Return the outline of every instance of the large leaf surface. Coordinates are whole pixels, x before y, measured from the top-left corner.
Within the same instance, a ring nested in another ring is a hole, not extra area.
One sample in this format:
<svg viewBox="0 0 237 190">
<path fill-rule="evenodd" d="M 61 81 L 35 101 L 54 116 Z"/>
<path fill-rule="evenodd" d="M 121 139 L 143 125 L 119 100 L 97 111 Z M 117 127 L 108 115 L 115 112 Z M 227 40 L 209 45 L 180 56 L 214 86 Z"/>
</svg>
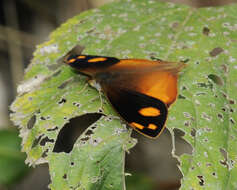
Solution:
<svg viewBox="0 0 237 190">
<path fill-rule="evenodd" d="M 180 168 L 184 176 L 181 189 L 233 189 L 237 188 L 235 180 L 237 176 L 237 157 L 236 102 L 237 86 L 236 82 L 237 74 L 237 28 L 236 15 L 237 5 L 232 5 L 221 7 L 195 9 L 180 5 L 143 0 L 113 2 L 98 9 L 85 12 L 69 20 L 54 32 L 52 34 L 49 41 L 39 46 L 35 52 L 34 58 L 25 75 L 25 81 L 19 88 L 20 94 L 10 108 L 15 112 L 12 116 L 13 121 L 21 127 L 21 135 L 23 139 L 23 149 L 28 155 L 27 161 L 31 164 L 49 162 L 50 172 L 52 180 L 51 189 L 58 189 L 58 187 L 80 189 L 124 189 L 124 151 L 135 144 L 117 118 L 110 120 L 106 115 L 96 122 L 96 127 L 91 126 L 92 136 L 85 133 L 78 139 L 70 153 L 58 153 L 52 152 L 59 131 L 71 118 L 88 113 L 99 113 L 101 109 L 101 102 L 97 91 L 86 85 L 86 79 L 62 64 L 59 60 L 78 44 L 85 47 L 83 54 L 89 54 L 115 56 L 121 58 L 149 58 L 154 57 L 166 60 L 177 61 L 188 59 L 187 66 L 181 74 L 179 82 L 180 95 L 176 103 L 171 107 L 167 127 L 171 130 L 177 127 L 185 132 L 184 138 L 193 146 L 193 154 L 180 156 Z M 103 108 L 103 114 L 110 115 L 116 115 L 104 99 Z"/>
</svg>

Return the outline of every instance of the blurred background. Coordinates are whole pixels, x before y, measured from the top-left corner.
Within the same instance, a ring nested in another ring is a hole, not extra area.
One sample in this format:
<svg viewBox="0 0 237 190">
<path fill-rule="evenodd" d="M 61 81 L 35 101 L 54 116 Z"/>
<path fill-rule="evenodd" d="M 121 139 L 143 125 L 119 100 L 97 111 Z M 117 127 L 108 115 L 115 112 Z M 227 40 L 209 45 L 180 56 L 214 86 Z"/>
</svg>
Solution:
<svg viewBox="0 0 237 190">
<path fill-rule="evenodd" d="M 1 0 L 0 3 L 0 190 L 28 190 L 32 189 L 37 190 L 46 190 L 50 180 L 47 165 L 42 165 L 35 168 L 29 168 L 24 165 L 25 154 L 20 153 L 20 141 L 17 130 L 13 125 L 9 119 L 9 111 L 8 107 L 14 99 L 16 95 L 16 87 L 23 78 L 24 70 L 30 62 L 32 55 L 37 45 L 47 40 L 50 33 L 68 19 L 76 15 L 85 10 L 98 7 L 113 0 L 15 0 Z M 172 157 L 171 153 L 172 147 L 171 137 L 167 129 L 159 138 L 159 140 L 151 140 L 134 133 L 133 135 L 139 142 L 126 158 L 126 171 L 134 175 L 126 177 L 127 186 L 127 190 L 175 190 L 179 188 L 182 175 L 177 166 L 178 161 Z M 237 0 L 169 0 L 169 2 L 187 4 L 194 7 L 215 6 L 236 2 Z M 184 153 L 191 153 L 192 149 L 182 138 L 182 131 L 175 130 L 176 140 L 176 152 L 179 156 Z"/>
</svg>

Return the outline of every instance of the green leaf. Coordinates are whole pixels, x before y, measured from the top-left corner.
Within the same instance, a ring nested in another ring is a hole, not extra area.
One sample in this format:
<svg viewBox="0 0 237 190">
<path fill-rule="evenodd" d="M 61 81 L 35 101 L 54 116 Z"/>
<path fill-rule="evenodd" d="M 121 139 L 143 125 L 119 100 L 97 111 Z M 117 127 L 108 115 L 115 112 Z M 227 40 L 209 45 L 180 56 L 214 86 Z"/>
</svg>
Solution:
<svg viewBox="0 0 237 190">
<path fill-rule="evenodd" d="M 16 131 L 8 130 L 0 130 L 0 186 L 3 185 L 9 185 L 15 182 L 25 174 L 28 169 L 24 162 L 25 158 L 25 154 L 20 151 L 20 146 L 21 140 L 18 136 L 18 134 Z"/>
<path fill-rule="evenodd" d="M 237 76 L 237 42 L 236 4 L 222 7 L 194 9 L 187 6 L 143 0 L 126 0 L 105 5 L 100 8 L 85 12 L 71 19 L 60 27 L 50 36 L 50 40 L 38 46 L 33 59 L 25 75 L 25 81 L 19 87 L 19 94 L 11 107 L 14 112 L 11 119 L 21 127 L 21 135 L 23 139 L 23 149 L 28 155 L 27 162 L 34 164 L 48 162 L 52 180 L 51 189 L 59 188 L 92 189 L 96 186 L 100 189 L 124 189 L 124 152 L 133 146 L 134 142 L 116 116 L 116 114 L 104 98 L 102 109 L 99 93 L 94 89 L 87 85 L 86 78 L 77 74 L 70 68 L 61 63 L 60 59 L 78 44 L 84 47 L 83 54 L 114 56 L 121 58 L 147 58 L 156 57 L 164 60 L 177 61 L 188 59 L 187 66 L 179 76 L 179 98 L 170 110 L 167 126 L 171 133 L 174 128 L 179 128 L 185 132 L 184 139 L 193 146 L 193 154 L 180 156 L 180 168 L 183 174 L 181 189 L 236 189 L 237 169 L 236 165 L 237 159 L 237 133 L 236 126 L 237 116 L 236 112 Z M 89 135 L 85 132 L 76 142 L 70 153 L 55 153 L 53 149 L 59 132 L 70 119 L 88 113 L 101 113 L 106 114 L 95 123 L 96 127 L 90 128 L 94 134 Z M 95 139 L 97 143 L 94 148 L 93 144 Z M 112 117 L 110 122 L 105 121 Z M 175 146 L 173 152 L 175 156 Z"/>
</svg>

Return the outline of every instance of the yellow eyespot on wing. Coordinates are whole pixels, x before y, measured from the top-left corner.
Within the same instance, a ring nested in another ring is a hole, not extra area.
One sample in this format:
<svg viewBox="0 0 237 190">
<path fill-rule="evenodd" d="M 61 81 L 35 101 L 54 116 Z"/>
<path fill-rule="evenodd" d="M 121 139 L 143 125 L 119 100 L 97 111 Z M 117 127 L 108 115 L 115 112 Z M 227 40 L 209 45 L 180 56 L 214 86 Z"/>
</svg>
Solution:
<svg viewBox="0 0 237 190">
<path fill-rule="evenodd" d="M 153 124 L 149 124 L 148 127 L 149 129 L 156 130 L 157 128 L 157 126 Z"/>
<path fill-rule="evenodd" d="M 160 115 L 160 110 L 156 108 L 152 107 L 145 107 L 147 108 L 143 108 L 139 110 L 139 113 L 143 116 L 151 116 L 155 117 Z"/>
<path fill-rule="evenodd" d="M 87 57 L 83 55 L 82 55 L 81 55 L 76 58 L 81 59 L 83 59 Z"/>
<path fill-rule="evenodd" d="M 77 59 L 73 58 L 69 60 L 68 59 L 67 63 L 72 63 Z"/>
<path fill-rule="evenodd" d="M 136 128 L 140 129 L 140 130 L 144 129 L 144 126 L 141 125 L 135 122 L 133 122 L 129 124 L 133 126 Z"/>
<path fill-rule="evenodd" d="M 97 58 L 93 58 L 88 60 L 88 62 L 92 63 L 93 62 L 98 62 L 107 60 L 108 59 L 104 57 L 101 57 Z"/>
</svg>

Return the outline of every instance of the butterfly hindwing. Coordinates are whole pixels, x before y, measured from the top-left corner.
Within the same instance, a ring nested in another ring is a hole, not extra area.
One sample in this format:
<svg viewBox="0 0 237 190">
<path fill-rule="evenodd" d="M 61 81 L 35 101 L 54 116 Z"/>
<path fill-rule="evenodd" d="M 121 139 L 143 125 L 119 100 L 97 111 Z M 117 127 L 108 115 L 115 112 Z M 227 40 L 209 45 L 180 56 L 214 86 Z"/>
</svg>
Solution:
<svg viewBox="0 0 237 190">
<path fill-rule="evenodd" d="M 109 100 L 112 105 L 119 114 L 131 127 L 135 129 L 139 132 L 145 135 L 153 138 L 158 136 L 164 128 L 167 117 L 167 106 L 161 101 L 157 99 L 138 92 L 126 89 L 115 88 L 107 86 L 102 89 L 104 89 Z"/>
</svg>

